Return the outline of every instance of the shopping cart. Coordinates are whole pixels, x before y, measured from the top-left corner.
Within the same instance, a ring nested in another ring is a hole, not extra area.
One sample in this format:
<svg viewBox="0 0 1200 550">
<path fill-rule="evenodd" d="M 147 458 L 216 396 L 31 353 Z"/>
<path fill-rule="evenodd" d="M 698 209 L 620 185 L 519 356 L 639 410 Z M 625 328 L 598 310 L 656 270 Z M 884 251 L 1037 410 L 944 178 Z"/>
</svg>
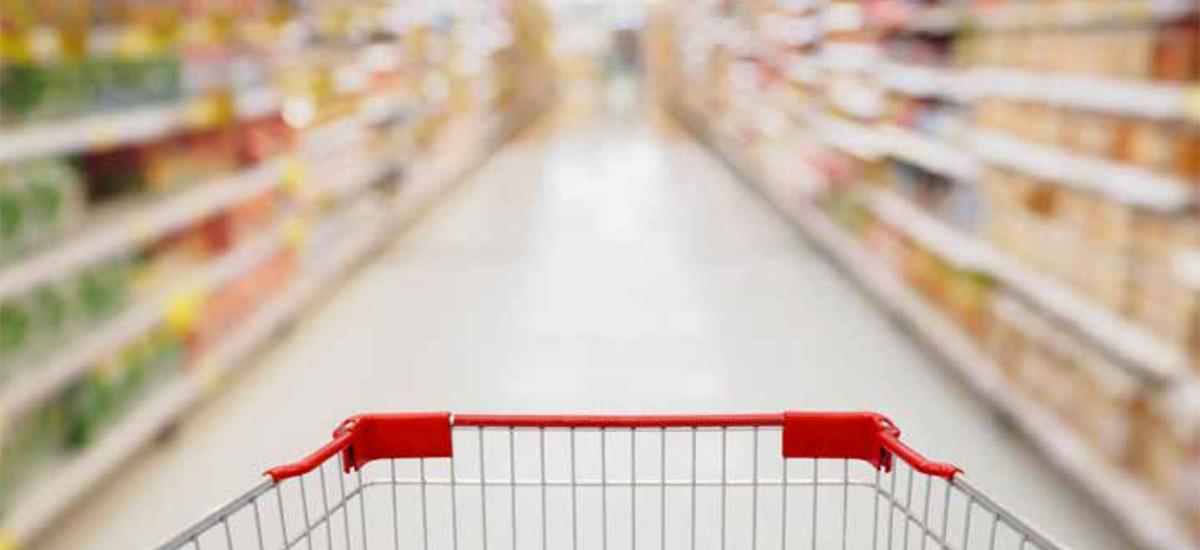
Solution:
<svg viewBox="0 0 1200 550">
<path fill-rule="evenodd" d="M 362 415 L 348 419 L 334 431 L 333 440 L 300 461 L 267 470 L 268 479 L 167 542 L 162 548 L 339 548 L 502 549 L 717 548 L 726 549 L 850 548 L 1057 549 L 1058 545 L 975 488 L 955 466 L 929 461 L 900 441 L 900 432 L 886 417 L 872 413 L 787 412 L 779 414 L 658 416 L 529 416 L 428 413 Z"/>
</svg>

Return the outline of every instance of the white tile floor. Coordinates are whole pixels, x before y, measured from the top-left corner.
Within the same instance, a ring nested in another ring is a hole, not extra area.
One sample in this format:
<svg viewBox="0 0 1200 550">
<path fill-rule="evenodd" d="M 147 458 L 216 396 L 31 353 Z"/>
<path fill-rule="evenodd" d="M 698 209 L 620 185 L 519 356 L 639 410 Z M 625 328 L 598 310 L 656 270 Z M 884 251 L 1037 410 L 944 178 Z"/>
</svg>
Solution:
<svg viewBox="0 0 1200 550">
<path fill-rule="evenodd" d="M 544 125 L 507 147 L 378 260 L 355 276 L 278 348 L 185 423 L 176 437 L 153 449 L 86 503 L 46 541 L 46 548 L 139 548 L 154 544 L 219 503 L 258 482 L 262 469 L 313 449 L 345 415 L 364 410 L 553 411 L 772 411 L 786 409 L 876 409 L 891 415 L 913 445 L 935 458 L 956 462 L 985 489 L 1078 549 L 1120 548 L 1113 531 L 1021 442 L 996 424 L 948 374 L 899 332 L 819 253 L 696 143 L 641 116 L 609 118 L 569 118 Z"/>
</svg>

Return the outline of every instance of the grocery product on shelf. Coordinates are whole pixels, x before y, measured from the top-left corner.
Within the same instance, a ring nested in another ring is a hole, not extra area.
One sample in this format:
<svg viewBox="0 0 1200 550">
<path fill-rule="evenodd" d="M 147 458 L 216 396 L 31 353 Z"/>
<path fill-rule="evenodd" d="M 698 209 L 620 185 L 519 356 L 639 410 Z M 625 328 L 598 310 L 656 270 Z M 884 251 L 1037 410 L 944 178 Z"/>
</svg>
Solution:
<svg viewBox="0 0 1200 550">
<path fill-rule="evenodd" d="M 1138 417 L 1139 427 L 1133 460 L 1139 475 L 1158 492 L 1167 503 L 1176 503 L 1182 508 L 1194 533 L 1200 536 L 1200 498 L 1196 497 L 1200 489 L 1200 467 L 1195 459 L 1200 452 L 1200 385 L 1193 381 L 1158 397 L 1146 407 Z"/>
<path fill-rule="evenodd" d="M 78 226 L 81 220 L 84 201 L 84 184 L 76 168 L 67 162 L 55 159 L 41 159 L 0 167 L 0 212 L 3 216 L 0 226 L 0 266 L 69 232 Z"/>
</svg>

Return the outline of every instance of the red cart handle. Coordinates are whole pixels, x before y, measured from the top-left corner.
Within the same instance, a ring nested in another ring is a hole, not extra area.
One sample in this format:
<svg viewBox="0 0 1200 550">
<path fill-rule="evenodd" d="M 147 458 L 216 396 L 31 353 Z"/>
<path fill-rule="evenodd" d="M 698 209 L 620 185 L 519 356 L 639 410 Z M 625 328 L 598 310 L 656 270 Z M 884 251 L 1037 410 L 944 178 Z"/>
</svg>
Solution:
<svg viewBox="0 0 1200 550">
<path fill-rule="evenodd" d="M 360 414 L 343 422 L 334 432 L 332 441 L 299 461 L 270 469 L 266 473 L 276 482 L 308 473 L 340 451 L 347 473 L 377 459 L 412 458 L 448 458 L 453 456 L 452 427 L 604 428 L 623 429 L 647 428 L 754 427 L 782 427 L 782 453 L 785 458 L 834 458 L 863 460 L 880 470 L 891 471 L 893 456 L 898 457 L 915 470 L 928 475 L 951 479 L 962 470 L 953 465 L 931 461 L 900 441 L 900 432 L 886 416 L 869 412 L 791 412 L 769 414 L 709 415 L 454 415 L 447 412 L 434 413 Z"/>
</svg>

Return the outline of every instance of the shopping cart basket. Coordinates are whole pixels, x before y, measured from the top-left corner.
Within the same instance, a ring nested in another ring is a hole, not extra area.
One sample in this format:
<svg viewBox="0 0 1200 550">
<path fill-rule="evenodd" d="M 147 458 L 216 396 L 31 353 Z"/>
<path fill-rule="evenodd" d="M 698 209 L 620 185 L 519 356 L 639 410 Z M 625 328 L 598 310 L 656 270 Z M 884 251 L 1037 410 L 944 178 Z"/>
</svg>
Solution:
<svg viewBox="0 0 1200 550">
<path fill-rule="evenodd" d="M 900 441 L 900 432 L 886 417 L 872 413 L 787 412 L 779 414 L 658 416 L 529 416 L 428 413 L 362 415 L 348 419 L 335 430 L 332 441 L 300 461 L 267 470 L 267 480 L 170 540 L 162 548 L 305 548 L 535 549 L 684 548 L 780 549 L 797 548 L 1061 548 L 977 489 L 954 466 L 929 461 Z"/>
</svg>

